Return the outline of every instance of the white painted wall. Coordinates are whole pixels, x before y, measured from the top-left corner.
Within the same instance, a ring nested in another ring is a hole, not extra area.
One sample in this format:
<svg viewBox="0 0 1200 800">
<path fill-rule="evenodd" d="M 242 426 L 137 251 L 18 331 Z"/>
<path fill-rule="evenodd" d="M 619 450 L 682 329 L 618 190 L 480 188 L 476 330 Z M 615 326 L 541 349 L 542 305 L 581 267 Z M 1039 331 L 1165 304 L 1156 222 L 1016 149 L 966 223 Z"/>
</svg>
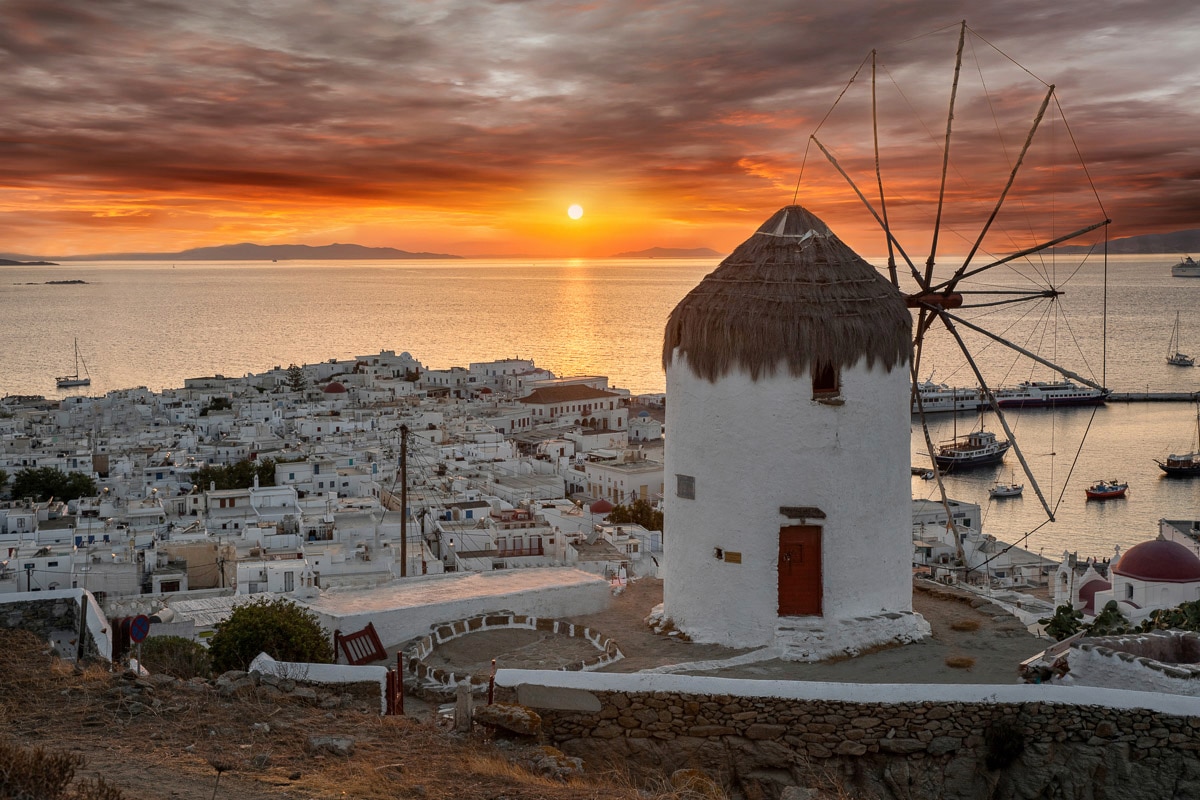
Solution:
<svg viewBox="0 0 1200 800">
<path fill-rule="evenodd" d="M 384 647 L 391 647 L 427 633 L 438 624 L 503 610 L 522 615 L 551 618 L 567 618 L 592 614 L 605 610 L 611 602 L 611 588 L 607 580 L 578 569 L 563 567 L 554 567 L 481 573 L 450 573 L 409 578 L 392 585 L 371 590 L 335 592 L 305 602 L 328 631 L 356 632 L 372 622 Z"/>
<path fill-rule="evenodd" d="M 813 401 L 810 377 L 779 374 L 754 381 L 743 371 L 732 372 L 713 384 L 695 376 L 678 353 L 666 376 L 669 401 L 665 454 L 664 613 L 695 640 L 739 647 L 762 646 L 772 642 L 778 608 L 778 538 L 780 528 L 793 523 L 778 512 L 781 506 L 815 506 L 824 511 L 822 546 L 825 619 L 843 619 L 889 611 L 911 612 L 911 535 L 909 374 L 904 367 L 868 370 L 863 362 L 842 371 L 843 405 L 827 405 Z M 695 500 L 677 498 L 676 474 L 695 476 Z M 713 557 L 715 548 L 742 553 L 742 564 L 728 563 Z"/>
</svg>

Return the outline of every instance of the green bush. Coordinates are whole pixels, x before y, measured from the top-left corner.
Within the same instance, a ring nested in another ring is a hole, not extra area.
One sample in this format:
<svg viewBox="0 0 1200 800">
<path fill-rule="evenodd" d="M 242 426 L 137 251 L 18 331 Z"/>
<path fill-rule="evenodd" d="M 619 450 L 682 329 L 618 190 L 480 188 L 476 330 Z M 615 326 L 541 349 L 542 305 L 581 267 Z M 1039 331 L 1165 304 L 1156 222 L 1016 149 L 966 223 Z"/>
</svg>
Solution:
<svg viewBox="0 0 1200 800">
<path fill-rule="evenodd" d="M 307 663 L 333 663 L 334 657 L 330 636 L 321 626 L 314 613 L 286 599 L 261 599 L 237 606 L 227 620 L 220 624 L 208 643 L 213 672 L 220 673 L 230 670 L 247 670 L 251 661 L 263 652 L 280 661 Z"/>
<path fill-rule="evenodd" d="M 161 673 L 185 680 L 195 677 L 209 678 L 211 674 L 211 660 L 208 650 L 200 643 L 183 637 L 173 636 L 157 636 L 148 638 L 142 643 L 141 654 L 141 664 L 152 673 Z"/>
</svg>

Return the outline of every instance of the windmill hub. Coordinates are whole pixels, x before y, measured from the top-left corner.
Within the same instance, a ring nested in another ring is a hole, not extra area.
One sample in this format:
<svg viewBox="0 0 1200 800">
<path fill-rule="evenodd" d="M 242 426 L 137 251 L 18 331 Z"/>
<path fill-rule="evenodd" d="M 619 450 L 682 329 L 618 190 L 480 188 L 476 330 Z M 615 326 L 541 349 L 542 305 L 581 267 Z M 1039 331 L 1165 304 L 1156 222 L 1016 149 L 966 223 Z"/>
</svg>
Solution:
<svg viewBox="0 0 1200 800">
<path fill-rule="evenodd" d="M 963 304 L 963 295 L 955 292 L 927 292 L 905 296 L 906 304 L 909 308 L 932 307 L 944 310 L 955 308 L 960 308 Z"/>
</svg>

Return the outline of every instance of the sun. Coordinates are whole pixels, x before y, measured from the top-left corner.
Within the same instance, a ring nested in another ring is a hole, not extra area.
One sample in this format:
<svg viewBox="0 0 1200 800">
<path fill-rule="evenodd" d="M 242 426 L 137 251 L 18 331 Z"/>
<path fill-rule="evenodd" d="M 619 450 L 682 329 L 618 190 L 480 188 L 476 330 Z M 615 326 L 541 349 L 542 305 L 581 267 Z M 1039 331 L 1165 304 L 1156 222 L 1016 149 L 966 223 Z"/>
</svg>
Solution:
<svg viewBox="0 0 1200 800">
<path fill-rule="evenodd" d="M 570 218 L 576 220 L 580 219 L 584 213 L 583 207 L 577 204 L 573 204 L 567 208 L 567 213 Z"/>
</svg>

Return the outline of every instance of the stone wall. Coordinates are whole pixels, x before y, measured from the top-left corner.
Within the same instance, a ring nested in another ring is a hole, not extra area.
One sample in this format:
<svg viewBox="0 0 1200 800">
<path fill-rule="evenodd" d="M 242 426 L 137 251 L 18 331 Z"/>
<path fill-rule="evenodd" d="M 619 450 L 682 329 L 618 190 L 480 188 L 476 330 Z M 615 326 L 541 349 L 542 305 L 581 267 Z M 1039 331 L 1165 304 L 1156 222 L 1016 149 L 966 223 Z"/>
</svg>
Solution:
<svg viewBox="0 0 1200 800">
<path fill-rule="evenodd" d="M 786 786 L 810 786 L 831 781 L 878 798 L 1105 797 L 1140 798 L 1200 797 L 1200 704 L 1195 699 L 1098 689 L 1065 691 L 1065 687 L 1001 686 L 971 687 L 879 685 L 810 684 L 784 697 L 772 696 L 796 684 L 760 681 L 757 694 L 743 686 L 754 682 L 696 678 L 696 690 L 656 689 L 641 675 L 602 677 L 629 680 L 625 691 L 616 680 L 588 689 L 585 685 L 526 681 L 529 670 L 497 675 L 498 698 L 533 707 L 541 715 L 546 738 L 565 752 L 596 762 L 629 763 L 662 773 L 688 768 L 705 770 L 735 796 L 776 798 Z M 724 684 L 742 684 L 738 692 L 720 692 Z M 1145 695 L 1149 708 L 1139 708 L 1137 695 Z"/>
<path fill-rule="evenodd" d="M 1173 630 L 1115 636 L 1084 638 L 1072 643 L 1068 658 L 1070 670 L 1066 680 L 1093 686 L 1112 687 L 1137 686 L 1144 690 L 1200 697 L 1200 646 L 1200 634 Z"/>
<path fill-rule="evenodd" d="M 81 617 L 80 601 L 86 603 L 90 598 L 79 590 L 50 593 L 23 593 L 11 595 L 0 602 L 0 625 L 11 628 L 19 628 L 32 632 L 54 646 L 60 658 L 72 661 L 76 660 Z M 88 625 L 83 625 L 82 660 L 93 660 L 101 657 L 101 649 Z"/>
</svg>

